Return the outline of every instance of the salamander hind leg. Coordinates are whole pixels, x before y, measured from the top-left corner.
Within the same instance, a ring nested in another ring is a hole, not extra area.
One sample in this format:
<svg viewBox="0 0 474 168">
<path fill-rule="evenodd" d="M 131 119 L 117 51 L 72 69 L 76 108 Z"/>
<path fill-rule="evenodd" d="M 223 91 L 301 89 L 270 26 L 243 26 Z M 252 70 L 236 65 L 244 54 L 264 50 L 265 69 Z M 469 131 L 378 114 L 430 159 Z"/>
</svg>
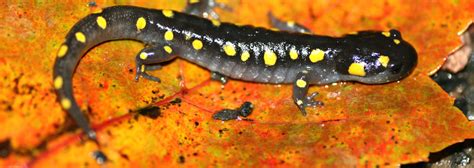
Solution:
<svg viewBox="0 0 474 168">
<path fill-rule="evenodd" d="M 224 4 L 222 3 L 215 2 L 215 0 L 187 0 L 187 5 L 183 12 L 189 14 L 201 17 L 212 19 L 217 19 L 219 18 L 218 14 L 214 11 L 214 8 L 218 7 L 227 11 L 232 11 L 232 9 Z"/>
<path fill-rule="evenodd" d="M 284 21 L 277 18 L 270 12 L 269 11 L 268 15 L 270 23 L 272 26 L 273 27 L 283 31 L 285 31 L 297 33 L 312 33 L 310 29 L 307 28 L 300 24 L 296 23 L 293 21 Z"/>
<path fill-rule="evenodd" d="M 167 62 L 177 57 L 173 50 L 171 46 L 165 45 L 152 45 L 154 46 L 150 46 L 146 47 L 139 52 L 136 57 L 136 75 L 135 80 L 137 80 L 137 82 L 140 77 L 142 77 L 146 79 L 158 82 L 160 82 L 160 79 L 158 77 L 152 76 L 145 72 L 148 71 L 153 70 L 161 68 L 161 66 L 159 63 Z"/>
<path fill-rule="evenodd" d="M 301 112 L 305 117 L 307 113 L 306 113 L 305 109 L 307 107 L 314 107 L 321 106 L 324 104 L 320 101 L 317 101 L 313 99 L 318 95 L 317 91 L 308 96 L 307 95 L 308 90 L 309 86 L 309 81 L 311 81 L 310 76 L 309 76 L 307 71 L 303 71 L 303 72 L 298 73 L 294 82 L 293 87 L 293 99 L 295 103 L 298 107 Z"/>
</svg>

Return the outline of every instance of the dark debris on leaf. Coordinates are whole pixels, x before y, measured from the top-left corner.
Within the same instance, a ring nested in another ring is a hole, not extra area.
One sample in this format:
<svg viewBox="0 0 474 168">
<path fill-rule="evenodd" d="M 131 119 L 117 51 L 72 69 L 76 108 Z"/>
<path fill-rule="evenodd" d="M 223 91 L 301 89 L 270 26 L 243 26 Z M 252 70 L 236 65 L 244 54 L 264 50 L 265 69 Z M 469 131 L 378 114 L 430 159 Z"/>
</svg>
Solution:
<svg viewBox="0 0 474 168">
<path fill-rule="evenodd" d="M 8 157 L 12 150 L 11 142 L 10 139 L 6 139 L 8 140 L 5 140 L 1 142 L 0 143 L 0 158 L 4 158 Z"/>
<path fill-rule="evenodd" d="M 177 98 L 173 100 L 169 103 L 172 105 L 176 105 L 177 103 L 178 107 L 182 101 L 180 98 Z"/>
<path fill-rule="evenodd" d="M 185 157 L 183 156 L 179 156 L 179 160 L 177 161 L 181 164 L 184 164 L 185 162 Z"/>
<path fill-rule="evenodd" d="M 213 117 L 214 119 L 219 120 L 225 121 L 238 119 L 239 116 L 246 117 L 250 115 L 253 110 L 253 104 L 249 102 L 244 102 L 241 106 L 240 108 L 234 110 L 232 109 L 224 109 L 214 114 Z"/>
<path fill-rule="evenodd" d="M 155 119 L 161 116 L 161 111 L 160 107 L 154 106 L 148 106 L 150 107 L 146 107 L 142 109 L 138 110 L 138 114 L 139 114 L 146 117 L 153 119 Z"/>
</svg>

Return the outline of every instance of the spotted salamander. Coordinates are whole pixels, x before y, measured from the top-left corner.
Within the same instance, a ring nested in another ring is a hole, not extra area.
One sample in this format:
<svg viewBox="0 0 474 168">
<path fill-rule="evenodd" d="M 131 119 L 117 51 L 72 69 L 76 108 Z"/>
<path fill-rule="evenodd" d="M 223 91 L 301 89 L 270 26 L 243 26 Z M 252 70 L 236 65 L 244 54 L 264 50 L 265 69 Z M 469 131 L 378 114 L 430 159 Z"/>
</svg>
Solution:
<svg viewBox="0 0 474 168">
<path fill-rule="evenodd" d="M 307 115 L 304 107 L 322 105 L 321 102 L 313 100 L 316 94 L 307 95 L 309 85 L 314 84 L 319 85 L 342 81 L 353 81 L 370 84 L 378 84 L 396 81 L 406 77 L 414 68 L 417 61 L 417 54 L 414 48 L 407 42 L 403 40 L 400 32 L 396 30 L 384 31 L 363 31 L 338 37 L 333 37 L 310 34 L 303 29 L 291 32 L 294 23 L 282 24 L 274 24 L 288 31 L 279 31 L 249 26 L 241 26 L 212 19 L 210 20 L 188 14 L 170 10 L 159 10 L 128 6 L 115 6 L 103 9 L 100 13 L 91 14 L 76 23 L 67 35 L 64 43 L 60 46 L 54 67 L 53 82 L 60 104 L 86 133 L 90 139 L 96 141 L 96 135 L 85 116 L 81 111 L 73 95 L 72 78 L 81 57 L 91 48 L 101 43 L 112 40 L 129 39 L 143 42 L 145 46 L 136 56 L 136 79 L 142 77 L 156 81 L 160 80 L 146 73 L 147 68 L 179 57 L 225 76 L 244 81 L 273 84 L 293 84 L 293 100 L 303 115 Z"/>
</svg>

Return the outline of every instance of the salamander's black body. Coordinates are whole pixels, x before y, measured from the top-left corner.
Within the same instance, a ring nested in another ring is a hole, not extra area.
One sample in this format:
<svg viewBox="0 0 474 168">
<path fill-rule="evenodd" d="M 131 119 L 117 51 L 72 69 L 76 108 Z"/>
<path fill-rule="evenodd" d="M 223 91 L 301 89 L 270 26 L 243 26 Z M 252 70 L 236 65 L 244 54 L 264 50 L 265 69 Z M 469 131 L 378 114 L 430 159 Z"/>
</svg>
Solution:
<svg viewBox="0 0 474 168">
<path fill-rule="evenodd" d="M 92 14 L 79 21 L 69 32 L 64 43 L 60 48 L 54 67 L 54 85 L 57 91 L 61 104 L 81 127 L 87 132 L 90 138 L 95 139 L 95 133 L 90 128 L 88 122 L 74 99 L 72 87 L 72 79 L 74 71 L 79 61 L 86 51 L 100 43 L 111 40 L 126 39 L 138 40 L 146 44 L 145 48 L 136 55 L 137 69 L 137 75 L 154 80 L 160 80 L 145 73 L 146 66 L 173 60 L 176 56 L 228 77 L 246 81 L 277 84 L 294 84 L 293 99 L 301 111 L 305 114 L 305 107 L 320 105 L 321 103 L 312 99 L 316 94 L 307 96 L 308 84 L 326 84 L 341 81 L 356 81 L 369 84 L 376 84 L 397 81 L 408 75 L 416 65 L 417 55 L 413 47 L 403 39 L 398 31 L 392 30 L 386 32 L 372 31 L 365 31 L 341 37 L 332 37 L 293 32 L 276 31 L 248 26 L 241 26 L 210 20 L 187 14 L 174 11 L 149 9 L 127 6 L 117 6 L 104 9 L 101 13 Z M 293 24 L 286 25 L 291 28 Z"/>
</svg>

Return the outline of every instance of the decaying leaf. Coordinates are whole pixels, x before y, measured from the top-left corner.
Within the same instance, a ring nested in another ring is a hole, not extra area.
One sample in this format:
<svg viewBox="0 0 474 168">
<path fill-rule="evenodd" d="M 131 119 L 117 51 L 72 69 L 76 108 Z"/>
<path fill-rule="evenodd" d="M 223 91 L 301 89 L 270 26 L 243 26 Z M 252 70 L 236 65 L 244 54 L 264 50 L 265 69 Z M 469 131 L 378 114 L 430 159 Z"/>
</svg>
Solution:
<svg viewBox="0 0 474 168">
<path fill-rule="evenodd" d="M 91 50 L 81 61 L 74 78 L 74 86 L 76 98 L 97 131 L 102 150 L 109 156 L 111 167 L 147 167 L 184 165 L 189 166 L 248 166 L 265 165 L 312 166 L 396 165 L 427 160 L 429 153 L 438 151 L 452 144 L 474 137 L 474 127 L 453 104 L 453 100 L 427 76 L 437 70 L 443 62 L 446 55 L 460 44 L 456 33 L 471 21 L 474 2 L 465 0 L 432 2 L 428 0 L 412 2 L 407 0 L 385 1 L 313 1 L 309 0 L 247 1 L 224 0 L 233 12 L 217 9 L 222 21 L 268 27 L 267 14 L 270 10 L 276 17 L 286 20 L 292 20 L 308 27 L 315 33 L 336 36 L 360 30 L 387 30 L 393 28 L 400 30 L 404 38 L 415 46 L 419 54 L 418 66 L 410 76 L 398 82 L 381 85 L 366 85 L 348 82 L 325 86 L 311 86 L 310 91 L 319 91 L 318 99 L 325 103 L 324 108 L 308 109 L 309 116 L 303 117 L 291 100 L 291 86 L 260 84 L 231 80 L 224 86 L 210 79 L 209 71 L 183 60 L 177 60 L 152 73 L 164 81 L 160 83 L 144 80 L 134 81 L 134 56 L 144 45 L 130 41 L 120 41 L 105 43 Z M 56 53 L 68 30 L 81 18 L 103 7 L 126 4 L 152 8 L 183 9 L 185 1 L 164 0 L 159 2 L 137 1 L 96 1 L 97 6 L 87 6 L 88 2 L 7 2 L 1 4 L 0 45 L 0 130 L 0 142 L 8 142 L 9 155 L 0 158 L 0 167 L 15 166 L 40 166 L 55 165 L 61 167 L 81 165 L 97 166 L 89 154 L 98 148 L 93 142 L 81 141 L 81 131 L 68 129 L 66 115 L 57 102 L 52 85 L 52 68 Z M 253 102 L 255 108 L 248 120 L 240 120 L 223 122 L 212 119 L 213 113 L 225 108 L 236 109 L 245 101 Z M 148 106 L 159 106 L 159 114 L 152 117 L 140 115 L 137 110 Z"/>
</svg>

